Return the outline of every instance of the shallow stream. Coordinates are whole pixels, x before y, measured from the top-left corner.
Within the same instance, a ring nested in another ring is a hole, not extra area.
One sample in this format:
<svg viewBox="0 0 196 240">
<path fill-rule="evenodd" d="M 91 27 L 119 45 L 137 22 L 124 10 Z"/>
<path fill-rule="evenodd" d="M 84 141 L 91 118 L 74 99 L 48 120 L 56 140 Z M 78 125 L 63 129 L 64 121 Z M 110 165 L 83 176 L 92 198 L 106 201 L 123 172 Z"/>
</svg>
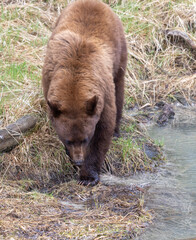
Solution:
<svg viewBox="0 0 196 240">
<path fill-rule="evenodd" d="M 196 109 L 184 108 L 179 108 L 174 110 L 176 113 L 175 118 L 171 123 L 164 127 L 160 127 L 155 125 L 149 127 L 149 133 L 152 138 L 161 142 L 164 144 L 164 150 L 167 160 L 166 162 L 156 174 L 148 174 L 136 176 L 136 177 L 139 182 L 148 183 L 150 187 L 145 198 L 146 204 L 148 209 L 153 209 L 156 218 L 154 222 L 138 240 L 167 240 L 196 239 Z"/>
</svg>

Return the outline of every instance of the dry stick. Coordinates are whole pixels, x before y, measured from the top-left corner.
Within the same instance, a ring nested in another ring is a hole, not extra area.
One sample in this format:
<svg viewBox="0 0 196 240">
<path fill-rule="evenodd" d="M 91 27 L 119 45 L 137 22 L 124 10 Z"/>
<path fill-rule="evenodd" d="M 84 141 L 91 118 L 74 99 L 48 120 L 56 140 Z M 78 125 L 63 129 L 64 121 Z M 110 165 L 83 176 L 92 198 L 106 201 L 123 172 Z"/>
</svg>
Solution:
<svg viewBox="0 0 196 240">
<path fill-rule="evenodd" d="M 184 41 L 192 50 L 196 50 L 196 43 L 192 40 L 191 39 L 186 33 L 176 30 L 166 30 L 165 33 L 167 37 L 172 37 L 173 39 L 178 38 L 184 40 Z"/>
<path fill-rule="evenodd" d="M 29 130 L 34 127 L 36 123 L 36 119 L 35 117 L 30 115 L 27 115 L 19 119 L 14 123 L 9 125 L 4 129 L 0 130 L 0 152 L 6 151 L 13 148 L 15 146 L 19 144 L 19 142 L 22 138 L 22 133 L 23 133 Z"/>
</svg>

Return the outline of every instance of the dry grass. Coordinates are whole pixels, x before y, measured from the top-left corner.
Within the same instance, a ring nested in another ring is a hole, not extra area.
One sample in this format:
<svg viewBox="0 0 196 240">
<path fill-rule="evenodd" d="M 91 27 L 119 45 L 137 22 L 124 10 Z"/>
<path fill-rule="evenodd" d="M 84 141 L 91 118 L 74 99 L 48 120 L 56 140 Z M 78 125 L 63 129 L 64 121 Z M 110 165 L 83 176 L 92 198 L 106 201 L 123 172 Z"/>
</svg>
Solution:
<svg viewBox="0 0 196 240">
<path fill-rule="evenodd" d="M 35 191 L 29 192 L 25 191 L 25 186 L 28 186 L 28 183 L 18 183 L 9 181 L 2 184 L 0 189 L 1 195 L 0 194 L 1 203 L 0 208 L 1 212 L 0 229 L 0 235 L 5 239 L 10 239 L 11 236 L 15 239 L 115 239 L 130 238 L 137 235 L 140 229 L 144 227 L 151 219 L 150 212 L 143 212 L 143 200 L 139 198 L 140 192 L 136 189 L 132 189 L 122 186 L 109 186 L 99 185 L 93 188 L 87 188 L 76 184 L 74 181 L 53 187 L 48 194 Z"/>
<path fill-rule="evenodd" d="M 171 99 L 177 92 L 181 94 L 189 101 L 192 99 L 195 100 L 196 78 L 195 72 L 196 70 L 196 63 L 195 59 L 196 55 L 196 50 L 188 47 L 186 43 L 179 38 L 175 38 L 171 39 L 166 36 L 165 31 L 170 30 L 177 30 L 186 34 L 196 44 L 196 31 L 195 18 L 196 6 L 194 1 L 154 1 L 145 0 L 143 1 L 133 1 L 128 9 L 124 10 L 124 7 L 120 8 L 115 8 L 124 23 L 127 34 L 127 40 L 129 48 L 129 64 L 127 74 L 128 99 L 130 97 L 134 105 L 136 103 L 141 106 L 147 103 L 152 105 L 157 101 L 163 99 Z"/>
<path fill-rule="evenodd" d="M 149 213 L 143 210 L 143 196 L 122 186 L 113 187 L 101 184 L 92 189 L 76 185 L 77 172 L 70 163 L 46 116 L 45 105 L 41 90 L 41 71 L 45 52 L 46 44 L 56 18 L 67 3 L 63 0 L 34 1 L 10 0 L 2 0 L 0 12 L 0 72 L 0 125 L 5 126 L 28 113 L 35 114 L 38 119 L 38 123 L 32 134 L 24 135 L 24 141 L 16 148 L 9 153 L 0 154 L 0 174 L 1 178 L 0 199 L 0 238 L 6 239 L 24 239 L 33 237 L 37 239 L 88 239 L 116 239 L 133 236 L 143 227 L 143 223 L 151 219 Z M 124 105 L 128 108 L 136 104 L 139 106 L 150 105 L 161 99 L 175 100 L 175 94 L 180 93 L 188 101 L 195 98 L 196 80 L 195 51 L 178 39 L 168 39 L 164 31 L 170 29 L 185 32 L 194 42 L 196 29 L 195 20 L 195 5 L 194 1 L 145 0 L 123 1 L 110 0 L 105 2 L 110 4 L 124 23 L 129 51 L 129 59 L 126 77 L 126 101 Z M 144 143 L 152 144 L 141 132 L 134 119 L 124 116 L 124 122 L 122 126 L 122 138 L 114 140 L 107 157 L 103 171 L 109 170 L 115 174 L 124 176 L 132 174 L 137 170 L 143 171 L 150 170 L 152 161 L 143 152 Z M 47 189 L 48 194 L 37 191 Z M 85 207 L 74 210 L 76 205 Z M 61 183 L 69 180 L 69 183 Z M 71 207 L 71 203 L 77 204 Z M 66 201 L 70 202 L 68 207 Z"/>
</svg>

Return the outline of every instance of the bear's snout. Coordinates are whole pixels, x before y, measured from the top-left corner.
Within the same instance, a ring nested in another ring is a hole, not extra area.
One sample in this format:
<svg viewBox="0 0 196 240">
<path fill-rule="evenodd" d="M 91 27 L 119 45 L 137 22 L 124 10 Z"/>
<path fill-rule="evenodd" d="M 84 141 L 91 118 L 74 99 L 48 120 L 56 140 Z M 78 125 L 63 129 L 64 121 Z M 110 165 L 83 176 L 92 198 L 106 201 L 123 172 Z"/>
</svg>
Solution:
<svg viewBox="0 0 196 240">
<path fill-rule="evenodd" d="M 70 156 L 71 160 L 72 161 L 74 165 L 78 166 L 82 166 L 84 161 L 84 152 L 82 146 L 72 146 L 69 152 L 70 152 Z"/>
</svg>

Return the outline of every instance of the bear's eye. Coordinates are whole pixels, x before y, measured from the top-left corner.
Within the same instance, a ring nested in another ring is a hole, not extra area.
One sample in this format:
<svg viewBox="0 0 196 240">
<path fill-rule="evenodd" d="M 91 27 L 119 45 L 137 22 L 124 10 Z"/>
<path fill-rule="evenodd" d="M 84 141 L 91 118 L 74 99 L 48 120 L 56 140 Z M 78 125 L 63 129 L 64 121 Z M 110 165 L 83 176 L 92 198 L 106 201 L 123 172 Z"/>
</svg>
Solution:
<svg viewBox="0 0 196 240">
<path fill-rule="evenodd" d="M 75 143 L 73 141 L 65 140 L 65 144 L 68 145 L 73 145 Z"/>
<path fill-rule="evenodd" d="M 58 107 L 57 104 L 49 103 L 51 102 L 47 101 L 48 105 L 50 108 L 54 116 L 54 117 L 58 117 L 61 113 L 61 112 Z"/>
<path fill-rule="evenodd" d="M 86 144 L 88 142 L 88 138 L 86 138 L 80 142 L 83 144 Z"/>
</svg>

